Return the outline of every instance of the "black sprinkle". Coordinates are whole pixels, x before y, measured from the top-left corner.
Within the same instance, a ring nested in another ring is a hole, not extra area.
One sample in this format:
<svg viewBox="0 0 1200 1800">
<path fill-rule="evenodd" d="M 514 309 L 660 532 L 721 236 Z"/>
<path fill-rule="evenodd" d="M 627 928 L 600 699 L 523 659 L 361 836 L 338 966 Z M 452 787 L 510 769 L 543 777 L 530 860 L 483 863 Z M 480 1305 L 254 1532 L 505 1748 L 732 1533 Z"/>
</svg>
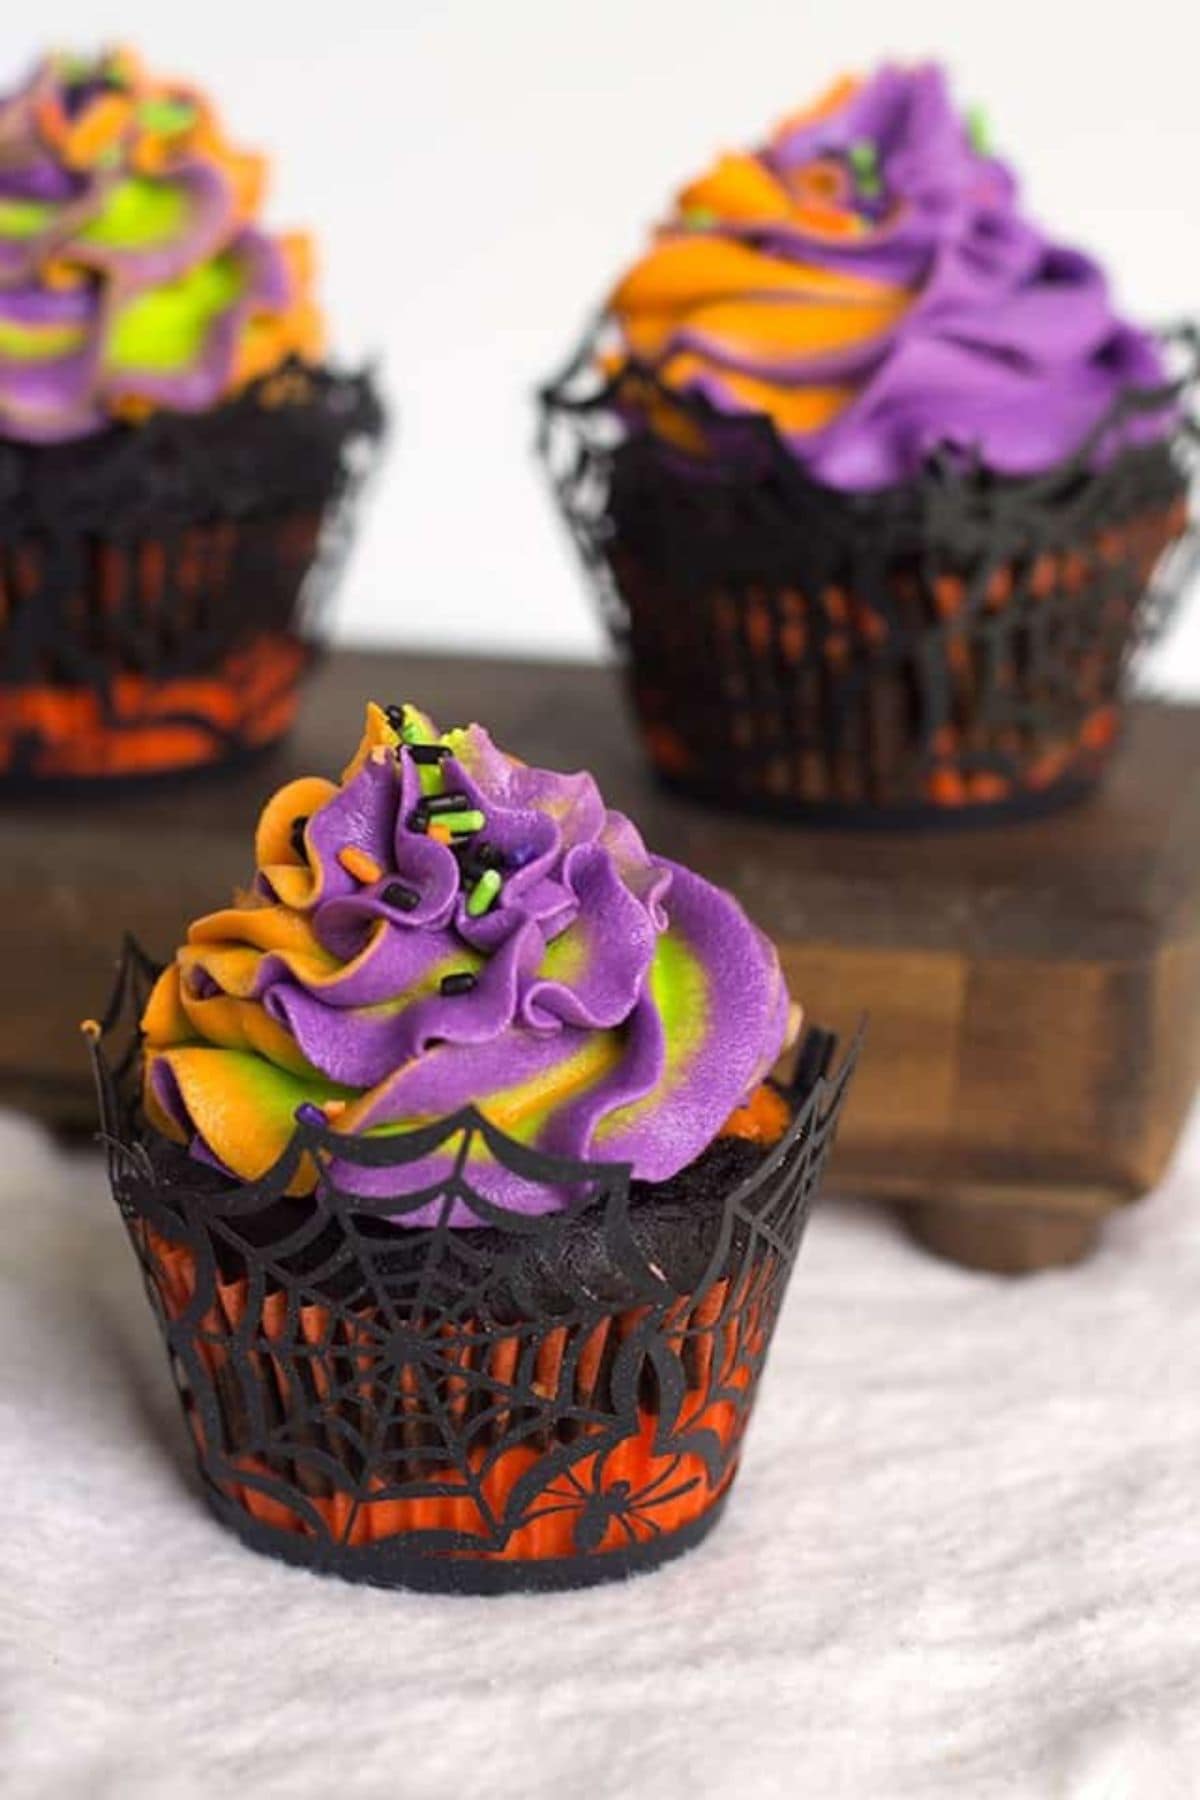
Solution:
<svg viewBox="0 0 1200 1800">
<path fill-rule="evenodd" d="M 384 710 L 386 719 L 392 730 L 398 733 L 404 729 L 406 721 L 406 707 L 402 705 L 390 704 Z"/>
<path fill-rule="evenodd" d="M 438 763 L 450 755 L 450 750 L 448 746 L 440 744 L 425 743 L 408 746 L 409 752 L 414 763 L 425 765 L 432 765 Z"/>
<path fill-rule="evenodd" d="M 384 904 L 397 910 L 409 913 L 420 904 L 420 895 L 418 891 L 400 882 L 392 882 L 382 889 L 380 897 Z"/>
<path fill-rule="evenodd" d="M 451 997 L 471 991 L 477 984 L 477 977 L 471 972 L 464 971 L 451 974 L 443 977 L 440 983 L 440 994 L 445 997 Z"/>
<path fill-rule="evenodd" d="M 424 833 L 427 829 L 429 821 L 426 815 L 419 808 L 408 815 L 406 822 L 408 829 L 416 833 Z"/>
<path fill-rule="evenodd" d="M 427 796 L 419 803 L 416 811 L 426 819 L 460 811 L 471 809 L 472 804 L 466 795 L 460 792 Z"/>
<path fill-rule="evenodd" d="M 306 858 L 306 847 L 304 841 L 304 832 L 309 820 L 309 814 L 295 817 L 292 823 L 290 831 L 290 842 L 293 852 L 302 860 Z"/>
<path fill-rule="evenodd" d="M 489 870 L 504 871 L 506 865 L 504 856 L 493 846 L 466 840 L 459 851 L 459 864 L 463 880 L 467 886 L 474 886 L 484 872 Z"/>
</svg>

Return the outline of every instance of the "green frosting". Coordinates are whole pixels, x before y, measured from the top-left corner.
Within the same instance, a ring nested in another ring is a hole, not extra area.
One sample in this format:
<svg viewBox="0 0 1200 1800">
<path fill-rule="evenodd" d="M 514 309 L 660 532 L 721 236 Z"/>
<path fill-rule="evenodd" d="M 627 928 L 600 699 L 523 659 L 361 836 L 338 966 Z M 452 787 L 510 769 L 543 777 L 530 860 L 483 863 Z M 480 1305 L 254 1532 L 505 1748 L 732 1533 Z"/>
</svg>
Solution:
<svg viewBox="0 0 1200 1800">
<path fill-rule="evenodd" d="M 146 291 L 129 301 L 113 318 L 107 351 L 108 368 L 113 371 L 127 368 L 167 375 L 185 368 L 201 354 L 211 322 L 236 300 L 242 288 L 242 276 L 235 262 L 227 257 L 218 257 L 188 272 L 176 281 Z"/>
<path fill-rule="evenodd" d="M 140 250 L 169 242 L 181 233 L 187 221 L 189 203 L 185 192 L 178 186 L 133 175 L 117 183 L 107 195 L 101 211 L 78 235 L 81 243 L 98 248 L 114 250 Z"/>
<path fill-rule="evenodd" d="M 87 340 L 86 330 L 74 325 L 48 326 L 29 326 L 13 321 L 0 319 L 0 355 L 32 362 L 53 360 L 83 348 Z"/>
<path fill-rule="evenodd" d="M 29 199 L 12 198 L 0 200 L 0 236 L 16 240 L 32 239 L 47 229 L 54 219 L 56 209 L 48 203 Z"/>
</svg>

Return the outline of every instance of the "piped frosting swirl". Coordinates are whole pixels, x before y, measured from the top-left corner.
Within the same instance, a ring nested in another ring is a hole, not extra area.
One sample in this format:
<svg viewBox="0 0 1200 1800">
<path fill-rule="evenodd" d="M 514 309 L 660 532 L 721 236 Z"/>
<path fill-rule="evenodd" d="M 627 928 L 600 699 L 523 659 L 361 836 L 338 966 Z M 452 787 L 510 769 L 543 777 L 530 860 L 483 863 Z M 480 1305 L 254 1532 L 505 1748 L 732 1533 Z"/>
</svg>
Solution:
<svg viewBox="0 0 1200 1800">
<path fill-rule="evenodd" d="M 38 443 L 89 436 L 116 419 L 138 419 L 154 408 L 203 411 L 295 355 L 313 360 L 320 353 L 323 325 L 310 293 L 312 253 L 304 236 L 273 236 L 258 225 L 266 176 L 264 159 L 231 146 L 210 103 L 195 88 L 151 77 L 131 52 L 123 49 L 91 60 L 53 54 L 42 61 L 22 88 L 0 101 L 0 435 Z"/>
<path fill-rule="evenodd" d="M 606 807 L 590 775 L 537 771 L 504 754 L 478 725 L 440 735 L 416 710 L 369 708 L 365 738 L 339 784 L 315 778 L 290 783 L 269 801 L 257 825 L 255 886 L 238 904 L 197 921 L 155 987 L 144 1015 L 146 1111 L 153 1124 L 197 1156 L 247 1180 L 274 1165 L 293 1135 L 298 1108 L 317 1106 L 338 1133 L 409 1130 L 473 1105 L 514 1140 L 563 1158 L 630 1163 L 635 1178 L 668 1179 L 698 1156 L 757 1087 L 783 1047 L 790 1010 L 775 951 L 730 896 L 682 867 L 649 854 L 631 821 Z M 552 1191 L 514 1182 L 497 1166 L 470 1171 L 493 1200 L 532 1212 L 556 1204 Z M 394 1171 L 340 1165 L 339 1176 L 353 1191 L 388 1193 Z M 465 1209 L 454 1224 L 477 1222 Z"/>
<path fill-rule="evenodd" d="M 991 150 L 979 120 L 960 117 L 938 67 L 885 67 L 867 80 L 843 80 L 811 109 L 785 121 L 761 149 L 727 155 L 679 194 L 674 213 L 609 298 L 619 344 L 607 367 L 647 366 L 669 391 L 702 396 L 722 413 L 765 415 L 798 461 L 817 480 L 845 490 L 876 490 L 914 478 L 934 455 L 950 453 L 1004 475 L 1036 474 L 1079 449 L 1129 389 L 1156 388 L 1166 377 L 1154 339 L 1117 316 L 1103 272 L 1087 255 L 1053 241 L 1023 215 L 1015 175 Z M 1126 427 L 1125 442 L 1162 436 L 1170 414 L 1144 414 Z"/>
</svg>

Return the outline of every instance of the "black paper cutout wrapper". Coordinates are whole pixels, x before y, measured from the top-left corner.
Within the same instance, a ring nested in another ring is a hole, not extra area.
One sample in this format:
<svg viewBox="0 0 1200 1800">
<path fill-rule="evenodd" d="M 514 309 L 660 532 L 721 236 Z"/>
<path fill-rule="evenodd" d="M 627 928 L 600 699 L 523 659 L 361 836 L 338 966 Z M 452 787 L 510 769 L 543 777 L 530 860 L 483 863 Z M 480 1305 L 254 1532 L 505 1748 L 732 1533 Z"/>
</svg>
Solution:
<svg viewBox="0 0 1200 1800">
<path fill-rule="evenodd" d="M 1192 406 L 1199 346 L 1194 331 L 1166 337 L 1183 373 L 1164 388 L 1127 394 L 1078 453 L 1037 479 L 1000 479 L 942 457 L 912 483 L 873 495 L 838 492 L 807 478 L 766 417 L 728 417 L 699 397 L 679 397 L 635 364 L 606 380 L 599 372 L 603 322 L 557 380 L 542 391 L 539 448 L 557 498 L 620 652 L 649 758 L 666 784 L 708 802 L 813 821 L 873 826 L 969 823 L 1046 811 L 1081 797 L 1095 784 L 1117 740 L 1130 658 L 1167 616 L 1196 561 L 1187 505 L 1198 434 Z M 1130 420 L 1171 403 L 1177 424 L 1167 440 L 1138 447 L 1127 443 Z"/>
<path fill-rule="evenodd" d="M 252 1548 L 353 1581 L 467 1592 L 588 1585 L 648 1568 L 695 1545 L 720 1517 L 735 1471 L 774 1326 L 850 1081 L 858 1043 L 831 1075 L 832 1037 L 812 1030 L 802 1039 L 788 1098 L 793 1121 L 772 1149 L 721 1138 L 683 1177 L 648 1189 L 616 1164 L 563 1162 L 515 1144 L 471 1109 L 403 1137 L 351 1138 L 302 1122 L 284 1158 L 260 1181 L 243 1185 L 199 1164 L 140 1124 L 138 1018 L 155 969 L 130 943 L 108 1014 L 91 1041 L 112 1184 L 164 1338 L 210 1506 Z M 570 1187 L 568 1211 L 531 1217 L 499 1209 L 472 1188 L 462 1163 L 468 1140 L 480 1135 L 503 1167 L 535 1187 Z M 366 1198 L 339 1188 L 328 1173 L 331 1148 L 341 1162 L 396 1168 L 399 1198 Z M 456 1149 L 453 1173 L 417 1194 L 404 1172 L 437 1147 Z M 299 1158 L 313 1159 L 320 1178 L 310 1199 L 283 1198 Z M 427 1205 L 432 1194 L 445 1202 L 437 1224 L 409 1228 L 388 1218 Z M 444 1215 L 454 1197 L 478 1214 L 479 1227 L 447 1228 Z"/>
<path fill-rule="evenodd" d="M 370 375 L 342 375 L 292 362 L 211 412 L 191 416 L 161 412 L 75 443 L 48 446 L 0 442 L 0 789 L 92 786 L 98 780 L 133 781 L 234 764 L 268 747 L 286 732 L 296 711 L 298 684 L 317 651 L 325 611 L 350 541 L 356 502 L 383 433 L 383 410 Z"/>
</svg>

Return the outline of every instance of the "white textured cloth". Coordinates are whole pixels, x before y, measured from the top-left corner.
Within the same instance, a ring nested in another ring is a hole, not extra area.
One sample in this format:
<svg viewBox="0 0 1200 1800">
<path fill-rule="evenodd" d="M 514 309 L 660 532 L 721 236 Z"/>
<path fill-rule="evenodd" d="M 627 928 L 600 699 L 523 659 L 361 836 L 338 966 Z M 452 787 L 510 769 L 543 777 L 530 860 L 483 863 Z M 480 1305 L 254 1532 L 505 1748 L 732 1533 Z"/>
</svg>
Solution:
<svg viewBox="0 0 1200 1800">
<path fill-rule="evenodd" d="M 989 1799 L 1182 1800 L 1200 1791 L 1200 1119 L 1165 1190 L 1111 1225 L 1098 1256 L 1084 1268 L 1015 1282 L 964 1273 L 915 1249 L 885 1212 L 827 1205 L 814 1220 L 794 1278 L 738 1489 L 724 1524 L 691 1556 L 632 1583 L 572 1595 L 471 1600 L 359 1590 L 254 1556 L 221 1531 L 201 1504 L 156 1333 L 96 1157 L 64 1155 L 30 1123 L 0 1118 L 0 1790 L 8 1799 L 167 1800 L 360 1800 L 618 1800 L 775 1800 Z"/>
</svg>

